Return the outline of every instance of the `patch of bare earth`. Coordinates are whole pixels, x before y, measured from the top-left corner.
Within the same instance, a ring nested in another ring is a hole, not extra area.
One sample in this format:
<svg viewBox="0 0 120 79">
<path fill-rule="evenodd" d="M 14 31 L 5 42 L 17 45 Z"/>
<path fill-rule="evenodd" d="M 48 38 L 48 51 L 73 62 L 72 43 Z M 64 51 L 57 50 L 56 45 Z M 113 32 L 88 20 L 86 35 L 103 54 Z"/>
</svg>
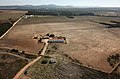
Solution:
<svg viewBox="0 0 120 79">
<path fill-rule="evenodd" d="M 119 28 L 115 28 L 116 30 L 114 31 L 107 28 L 104 28 L 105 26 L 95 23 L 88 21 L 91 20 L 95 20 L 106 21 L 113 20 L 115 19 L 106 17 L 102 18 L 98 17 L 88 17 L 84 16 L 86 17 L 76 17 L 73 19 L 69 19 L 65 18 L 65 21 L 63 22 L 64 17 L 60 18 L 55 21 L 56 20 L 54 16 L 53 20 L 52 17 L 46 18 L 46 20 L 43 16 L 42 19 L 37 17 L 37 24 L 34 23 L 36 19 L 36 18 L 34 18 L 30 19 L 31 24 L 26 24 L 27 20 L 26 18 L 25 23 L 23 19 L 22 21 L 23 23 L 18 25 L 17 26 L 13 28 L 11 32 L 5 36 L 3 40 L 0 40 L 0 47 L 7 47 L 16 48 L 22 50 L 32 53 L 36 52 L 35 53 L 41 49 L 41 44 L 37 44 L 32 38 L 35 34 L 41 34 L 52 33 L 59 36 L 65 36 L 67 39 L 68 44 L 62 46 L 62 48 L 61 48 L 64 53 L 67 54 L 74 59 L 76 59 L 83 63 L 84 65 L 89 66 L 98 70 L 105 71 L 103 72 L 108 72 L 112 69 L 108 62 L 107 61 L 107 57 L 112 54 L 120 53 L 120 52 L 115 52 L 120 49 L 120 40 L 119 33 L 120 29 Z M 114 20 L 120 20 L 118 18 Z M 38 23 L 38 19 L 39 19 L 39 21 Z M 51 18 L 51 22 L 50 20 Z M 39 23 L 40 22 L 40 25 Z"/>
<path fill-rule="evenodd" d="M 103 28 L 105 27 L 96 23 L 94 23 L 87 21 L 82 21 L 78 22 L 73 22 L 55 23 L 51 23 L 33 24 L 30 25 L 28 26 L 34 28 L 32 30 L 37 32 L 35 33 L 42 33 L 44 34 L 49 33 L 53 33 L 59 36 L 65 36 L 67 38 L 68 44 L 64 45 L 63 46 L 62 50 L 67 54 L 71 56 L 73 58 L 80 60 L 84 65 L 88 65 L 98 70 L 101 70 L 105 72 L 109 72 L 112 69 L 107 61 L 107 57 L 112 54 L 113 54 L 117 53 L 115 51 L 120 49 L 120 41 L 119 37 L 116 37 L 112 34 L 114 33 L 109 32 L 109 29 L 105 28 Z M 24 27 L 26 27 L 29 25 L 24 25 Z M 118 30 L 120 29 L 118 28 L 117 28 Z M 37 30 L 38 29 L 40 30 Z"/>
<path fill-rule="evenodd" d="M 15 48 L 21 50 L 23 50 L 29 53 L 36 54 L 37 54 L 40 49 L 41 51 L 41 49 L 43 46 L 43 44 L 37 44 L 37 41 L 33 40 L 33 37 L 35 33 L 35 30 L 32 29 L 35 28 L 28 25 L 29 26 L 19 26 L 19 25 L 15 27 L 3 38 L 2 39 L 1 41 L 0 39 L 0 45 L 1 43 L 0 47 L 4 47 Z"/>
<path fill-rule="evenodd" d="M 50 58 L 48 57 L 42 57 L 42 59 L 40 61 L 36 62 L 36 64 L 30 67 L 27 71 L 27 76 L 31 78 L 32 79 L 119 79 L 119 76 L 113 75 L 112 74 L 110 75 L 106 73 L 92 69 L 85 67 L 78 61 L 77 60 L 70 57 L 68 56 L 70 55 L 64 54 L 64 53 L 61 49 L 62 45 L 54 44 L 50 44 L 47 50 L 46 51 L 46 55 L 49 56 L 50 56 Z"/>
</svg>

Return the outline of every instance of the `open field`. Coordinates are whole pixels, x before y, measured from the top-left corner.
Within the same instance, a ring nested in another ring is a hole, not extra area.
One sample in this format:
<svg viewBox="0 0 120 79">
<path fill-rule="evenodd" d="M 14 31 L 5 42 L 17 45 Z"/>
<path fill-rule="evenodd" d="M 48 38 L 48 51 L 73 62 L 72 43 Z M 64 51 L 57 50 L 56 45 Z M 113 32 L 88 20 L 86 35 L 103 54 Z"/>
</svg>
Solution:
<svg viewBox="0 0 120 79">
<path fill-rule="evenodd" d="M 10 18 L 17 19 L 23 15 L 23 13 L 17 13 L 19 14 L 13 13 L 6 13 L 4 14 L 0 14 L 0 20 L 8 20 Z"/>
<path fill-rule="evenodd" d="M 20 17 L 26 13 L 26 11 L 21 11 L 9 10 L 0 10 L 2 13 L 0 13 L 0 20 L 8 20 L 9 18 L 16 19 L 20 18 Z"/>
<path fill-rule="evenodd" d="M 35 30 L 33 33 L 32 29 L 35 27 L 28 27 L 30 26 L 24 27 L 25 26 L 22 27 L 18 25 L 19 26 L 14 27 L 6 36 L 1 39 L 3 40 L 0 40 L 1 46 L 1 47 L 5 47 L 14 48 L 18 49 L 22 51 L 26 51 L 28 53 L 37 54 L 39 51 L 40 50 L 42 49 L 43 44 L 38 45 L 37 42 L 32 39 L 34 35 Z"/>
<path fill-rule="evenodd" d="M 96 21 L 110 23 L 110 21 L 114 20 L 115 21 L 119 21 L 120 20 L 119 16 L 118 18 L 116 17 L 104 17 L 90 16 L 76 16 L 76 17 L 72 19 L 64 16 L 36 16 L 31 18 L 25 19 L 24 19 L 20 22 L 17 24 L 21 25 L 34 24 L 47 23 L 55 23 L 60 22 L 58 23 L 62 22 L 60 23 L 65 22 L 74 22 L 87 21 Z"/>
<path fill-rule="evenodd" d="M 27 12 L 25 11 L 19 11 L 15 10 L 17 11 L 13 10 L 0 10 L 0 36 L 1 36 L 12 27 L 15 22 L 22 16 Z"/>
<path fill-rule="evenodd" d="M 1 13 L 26 13 L 27 11 L 14 10 L 0 10 Z"/>
<path fill-rule="evenodd" d="M 114 74 L 109 74 L 99 71 L 92 69 L 82 66 L 82 64 L 76 60 L 71 58 L 70 56 L 69 58 L 69 55 L 62 53 L 62 50 L 60 50 L 61 46 L 61 44 L 49 44 L 49 45 L 46 51 L 45 55 L 49 56 L 51 57 L 43 57 L 32 66 L 27 69 L 27 74 L 24 75 L 22 79 L 26 79 L 24 78 L 27 77 L 33 79 L 119 79 L 119 76 L 113 75 Z M 51 63 L 52 59 L 55 62 Z"/>
<path fill-rule="evenodd" d="M 6 53 L 8 52 L 1 52 L 0 50 L 0 72 L 1 76 L 0 79 L 8 79 L 12 79 L 18 71 L 28 63 L 29 62 L 25 60 L 9 54 Z M 2 77 L 3 78 L 1 78 L 1 77 Z"/>
<path fill-rule="evenodd" d="M 4 40 L 0 40 L 0 47 L 5 47 L 16 48 L 20 50 L 24 50 L 32 54 L 37 54 L 40 49 L 41 49 L 43 45 L 42 44 L 38 45 L 32 38 L 35 34 L 40 34 L 53 33 L 59 36 L 64 36 L 67 38 L 68 44 L 64 45 L 61 46 L 62 51 L 66 54 L 70 55 L 73 58 L 78 60 L 85 65 L 89 65 L 89 66 L 99 70 L 101 70 L 105 72 L 109 72 L 112 69 L 107 61 L 107 57 L 112 54 L 118 53 L 120 54 L 119 50 L 120 48 L 120 28 L 111 28 L 113 29 L 104 28 L 105 26 L 89 21 L 91 20 L 107 22 L 109 23 L 109 21 L 113 20 L 118 21 L 120 20 L 119 18 L 109 17 L 91 17 L 87 16 L 80 17 L 76 17 L 72 19 L 65 17 L 57 17 L 53 16 L 55 17 L 48 16 L 50 17 L 42 17 L 36 18 L 38 17 L 32 18 L 24 19 L 15 27 L 2 39 Z"/>
</svg>

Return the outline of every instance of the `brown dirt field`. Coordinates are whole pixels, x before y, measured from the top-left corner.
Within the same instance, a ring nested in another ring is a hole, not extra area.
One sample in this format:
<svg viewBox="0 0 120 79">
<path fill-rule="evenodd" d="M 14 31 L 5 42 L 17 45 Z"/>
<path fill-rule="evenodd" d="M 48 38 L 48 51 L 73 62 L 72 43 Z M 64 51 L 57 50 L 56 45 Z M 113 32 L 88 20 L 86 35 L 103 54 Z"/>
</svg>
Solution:
<svg viewBox="0 0 120 79">
<path fill-rule="evenodd" d="M 8 20 L 10 18 L 14 19 L 18 19 L 19 18 L 27 12 L 28 11 L 22 11 L 10 10 L 0 10 L 2 13 L 0 13 L 0 20 Z"/>
<path fill-rule="evenodd" d="M 35 52 L 40 49 L 41 45 L 36 44 L 36 43 L 32 38 L 34 35 L 35 34 L 39 33 L 44 34 L 49 33 L 53 33 L 59 36 L 64 36 L 67 38 L 68 44 L 64 45 L 62 45 L 62 48 L 63 52 L 78 60 L 80 60 L 84 65 L 88 65 L 93 67 L 96 69 L 101 70 L 105 72 L 109 72 L 112 69 L 107 61 L 107 57 L 112 54 L 119 53 L 120 53 L 120 52 L 115 52 L 120 49 L 120 37 L 116 35 L 119 34 L 120 30 L 120 28 L 114 28 L 113 30 L 111 29 L 104 28 L 104 26 L 99 24 L 88 21 L 91 20 L 104 21 L 109 22 L 109 20 L 114 20 L 114 18 L 108 17 L 76 17 L 73 19 L 67 20 L 69 19 L 65 18 L 66 21 L 63 22 L 64 18 L 63 17 L 59 19 L 61 20 L 57 20 L 54 18 L 50 20 L 50 19 L 43 20 L 40 18 L 39 22 L 36 23 L 38 24 L 34 24 L 35 23 L 34 18 L 32 19 L 30 24 L 28 24 L 26 20 L 24 23 L 24 20 L 12 30 L 4 39 L 0 41 L 0 46 L 5 47 L 9 47 L 21 49 L 31 53 Z M 115 18 L 115 20 L 120 20 L 119 18 Z M 33 19 L 33 23 L 32 22 Z M 114 30 L 116 31 L 113 31 Z"/>
<path fill-rule="evenodd" d="M 89 68 L 82 66 L 82 64 L 76 60 L 73 59 L 66 54 L 62 53 L 62 50 L 60 50 L 61 46 L 60 44 L 49 44 L 48 49 L 47 49 L 45 54 L 51 57 L 51 58 L 42 57 L 38 62 L 35 62 L 37 63 L 27 69 L 27 74 L 24 75 L 27 76 L 31 78 L 32 79 L 119 79 L 120 77 L 119 75 L 109 74 L 99 71 Z M 55 63 L 50 63 L 51 59 L 55 61 Z M 47 61 L 47 63 L 42 63 L 43 61 Z"/>
<path fill-rule="evenodd" d="M 41 49 L 43 45 L 44 44 L 37 44 L 37 42 L 31 38 L 33 37 L 35 33 L 34 34 L 35 30 L 33 30 L 34 27 L 29 26 L 31 27 L 27 26 L 19 26 L 19 25 L 15 27 L 1 40 L 0 41 L 0 47 L 4 47 L 15 48 L 17 49 L 26 51 L 28 53 L 37 54 L 40 49 L 41 51 Z"/>
<path fill-rule="evenodd" d="M 2 13 L 26 13 L 28 11 L 24 11 L 14 10 L 0 10 Z"/>
</svg>

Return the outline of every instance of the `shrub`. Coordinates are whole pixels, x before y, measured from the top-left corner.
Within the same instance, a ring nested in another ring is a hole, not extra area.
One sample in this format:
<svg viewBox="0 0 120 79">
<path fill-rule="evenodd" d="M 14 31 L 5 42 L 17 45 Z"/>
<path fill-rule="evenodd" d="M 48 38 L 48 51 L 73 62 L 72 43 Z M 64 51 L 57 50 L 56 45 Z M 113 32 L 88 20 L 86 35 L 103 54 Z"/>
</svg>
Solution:
<svg viewBox="0 0 120 79">
<path fill-rule="evenodd" d="M 107 60 L 112 68 L 113 67 L 120 61 L 120 54 L 115 54 L 117 55 L 109 55 L 111 56 L 107 57 Z"/>
<path fill-rule="evenodd" d="M 11 49 L 13 50 L 10 50 L 10 52 L 19 52 L 19 51 L 15 49 Z"/>
<path fill-rule="evenodd" d="M 44 60 L 40 62 L 43 64 L 47 64 L 48 62 L 48 60 Z"/>
</svg>

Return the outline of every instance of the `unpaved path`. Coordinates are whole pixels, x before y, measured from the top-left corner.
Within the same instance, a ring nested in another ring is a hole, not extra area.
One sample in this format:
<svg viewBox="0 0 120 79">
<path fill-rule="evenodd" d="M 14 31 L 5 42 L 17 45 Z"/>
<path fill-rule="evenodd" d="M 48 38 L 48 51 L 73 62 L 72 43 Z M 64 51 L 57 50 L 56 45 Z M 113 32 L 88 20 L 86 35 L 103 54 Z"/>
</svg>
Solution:
<svg viewBox="0 0 120 79">
<path fill-rule="evenodd" d="M 34 60 L 26 65 L 26 66 L 19 71 L 13 79 L 19 79 L 20 77 L 25 71 L 27 69 L 34 64 L 39 60 L 40 60 L 42 56 L 40 56 Z M 48 45 L 48 43 L 46 42 L 44 47 L 41 53 L 41 55 L 44 55 Z"/>
<path fill-rule="evenodd" d="M 18 19 L 12 26 L 7 32 L 3 34 L 0 38 L 1 40 L 10 30 L 11 32 L 11 30 L 22 18 L 22 17 Z"/>
<path fill-rule="evenodd" d="M 17 55 L 11 53 L 1 52 L 0 53 L 4 54 L 8 54 L 19 58 L 24 59 L 30 61 L 30 59 Z"/>
</svg>

